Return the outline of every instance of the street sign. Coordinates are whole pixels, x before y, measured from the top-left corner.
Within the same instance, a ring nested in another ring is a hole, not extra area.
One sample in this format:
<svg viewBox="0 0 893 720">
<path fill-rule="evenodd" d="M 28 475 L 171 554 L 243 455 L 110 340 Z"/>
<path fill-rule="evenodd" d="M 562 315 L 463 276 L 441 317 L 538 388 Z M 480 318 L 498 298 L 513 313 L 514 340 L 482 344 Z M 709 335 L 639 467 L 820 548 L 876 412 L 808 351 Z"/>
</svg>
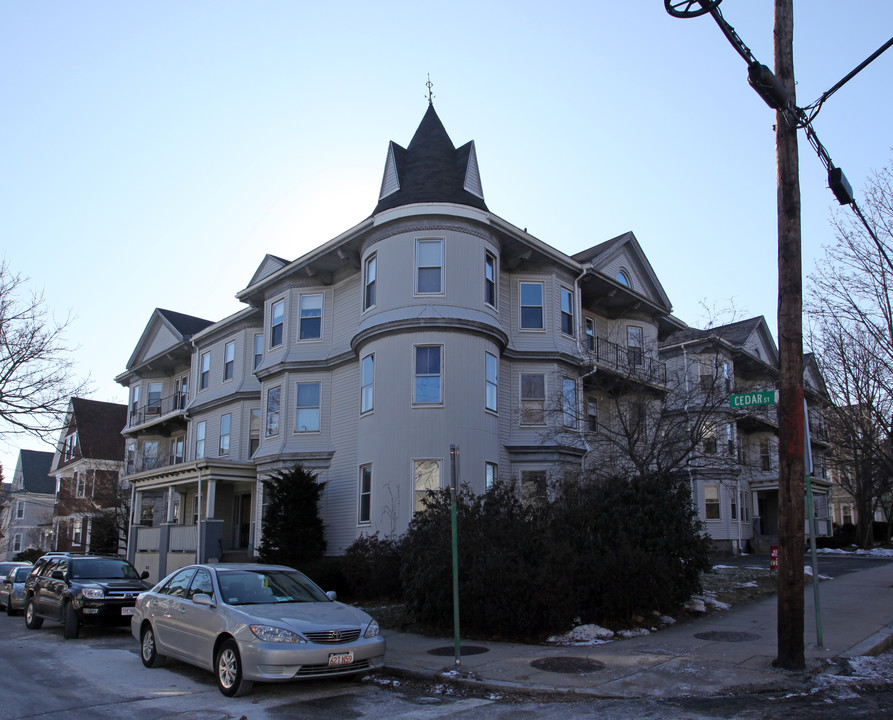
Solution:
<svg viewBox="0 0 893 720">
<path fill-rule="evenodd" d="M 757 391 L 731 395 L 729 399 L 730 408 L 745 408 L 760 405 L 767 405 L 777 403 L 777 391 L 772 390 L 766 391 Z"/>
</svg>

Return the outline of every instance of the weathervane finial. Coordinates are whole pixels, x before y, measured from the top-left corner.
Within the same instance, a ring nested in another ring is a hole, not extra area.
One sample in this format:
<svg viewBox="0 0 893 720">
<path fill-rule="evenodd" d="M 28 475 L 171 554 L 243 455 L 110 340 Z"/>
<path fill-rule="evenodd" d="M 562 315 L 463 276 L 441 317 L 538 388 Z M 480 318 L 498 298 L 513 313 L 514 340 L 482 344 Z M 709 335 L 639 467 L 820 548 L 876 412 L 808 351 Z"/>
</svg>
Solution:
<svg viewBox="0 0 893 720">
<path fill-rule="evenodd" d="M 429 106 L 433 104 L 433 99 L 434 95 L 432 91 L 433 85 L 430 79 L 430 74 L 428 74 L 428 79 L 426 83 L 428 90 L 428 98 Z"/>
</svg>

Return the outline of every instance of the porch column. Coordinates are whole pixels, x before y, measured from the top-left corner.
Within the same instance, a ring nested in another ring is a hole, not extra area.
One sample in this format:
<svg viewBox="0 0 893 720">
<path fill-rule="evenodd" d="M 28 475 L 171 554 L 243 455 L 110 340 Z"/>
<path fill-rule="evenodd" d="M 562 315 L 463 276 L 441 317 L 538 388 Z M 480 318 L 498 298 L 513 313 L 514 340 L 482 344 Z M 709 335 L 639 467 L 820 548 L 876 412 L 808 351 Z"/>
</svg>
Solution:
<svg viewBox="0 0 893 720">
<path fill-rule="evenodd" d="M 207 485 L 207 492 L 205 514 L 206 519 L 215 519 L 216 488 L 216 481 L 209 478 Z"/>
</svg>

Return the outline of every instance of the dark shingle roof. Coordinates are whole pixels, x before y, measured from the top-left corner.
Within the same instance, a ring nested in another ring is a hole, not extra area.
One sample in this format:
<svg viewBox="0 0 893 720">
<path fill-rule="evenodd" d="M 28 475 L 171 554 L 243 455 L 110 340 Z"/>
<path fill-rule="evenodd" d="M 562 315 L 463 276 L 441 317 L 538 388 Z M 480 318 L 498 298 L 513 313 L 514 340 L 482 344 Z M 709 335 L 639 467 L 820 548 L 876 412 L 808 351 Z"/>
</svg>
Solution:
<svg viewBox="0 0 893 720">
<path fill-rule="evenodd" d="M 472 150 L 472 143 L 455 148 L 433 107 L 430 104 L 407 149 L 392 143 L 399 187 L 396 191 L 380 199 L 373 214 L 392 208 L 414 203 L 431 202 L 455 203 L 475 207 L 486 211 L 487 207 L 483 199 L 465 189 L 465 182 Z"/>
<path fill-rule="evenodd" d="M 121 433 L 126 424 L 127 405 L 75 398 L 71 398 L 73 421 L 78 433 L 78 443 L 82 458 L 114 460 L 119 461 L 124 459 L 124 439 Z"/>
<path fill-rule="evenodd" d="M 214 322 L 181 313 L 164 309 L 158 308 L 157 311 L 170 322 L 185 339 L 189 338 L 193 335 L 213 324 Z"/>
<path fill-rule="evenodd" d="M 23 491 L 40 494 L 51 494 L 55 492 L 55 479 L 49 475 L 53 459 L 53 452 L 48 452 L 22 449 L 20 453 L 21 466 L 23 479 Z"/>
<path fill-rule="evenodd" d="M 762 316 L 757 316 L 749 319 L 707 329 L 687 328 L 676 331 L 661 344 L 669 345 L 691 340 L 713 337 L 719 337 L 735 347 L 742 347 L 747 340 L 763 320 Z"/>
</svg>

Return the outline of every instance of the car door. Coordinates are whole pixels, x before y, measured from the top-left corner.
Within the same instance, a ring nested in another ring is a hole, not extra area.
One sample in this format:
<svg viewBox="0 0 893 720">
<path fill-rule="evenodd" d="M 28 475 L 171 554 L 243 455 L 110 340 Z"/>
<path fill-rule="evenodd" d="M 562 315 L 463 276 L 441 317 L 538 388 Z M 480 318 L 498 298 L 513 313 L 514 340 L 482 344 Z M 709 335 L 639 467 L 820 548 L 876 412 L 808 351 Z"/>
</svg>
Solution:
<svg viewBox="0 0 893 720">
<path fill-rule="evenodd" d="M 52 579 L 52 573 L 57 570 L 63 573 L 67 572 L 68 563 L 66 558 L 52 558 L 41 568 L 40 572 L 33 585 L 34 601 L 39 615 L 55 618 L 59 616 L 59 603 L 65 580 Z"/>
<path fill-rule="evenodd" d="M 225 621 L 219 605 L 219 599 L 214 587 L 211 572 L 204 568 L 199 568 L 195 574 L 186 597 L 180 606 L 179 619 L 180 631 L 184 644 L 184 650 L 192 661 L 201 666 L 209 668 L 213 667 L 213 651 L 215 640 L 224 629 Z M 196 604 L 192 598 L 200 593 L 210 596 L 215 607 Z"/>
<path fill-rule="evenodd" d="M 148 613 L 155 631 L 156 644 L 162 654 L 170 654 L 188 658 L 185 647 L 186 639 L 182 637 L 183 630 L 181 621 L 182 609 L 182 604 L 185 600 L 188 588 L 195 573 L 195 568 L 189 567 L 181 570 L 173 575 L 149 602 L 149 608 Z"/>
<path fill-rule="evenodd" d="M 0 582 L 0 605 L 5 606 L 10 603 L 13 592 L 14 577 L 16 572 L 16 568 L 12 568 Z"/>
</svg>

